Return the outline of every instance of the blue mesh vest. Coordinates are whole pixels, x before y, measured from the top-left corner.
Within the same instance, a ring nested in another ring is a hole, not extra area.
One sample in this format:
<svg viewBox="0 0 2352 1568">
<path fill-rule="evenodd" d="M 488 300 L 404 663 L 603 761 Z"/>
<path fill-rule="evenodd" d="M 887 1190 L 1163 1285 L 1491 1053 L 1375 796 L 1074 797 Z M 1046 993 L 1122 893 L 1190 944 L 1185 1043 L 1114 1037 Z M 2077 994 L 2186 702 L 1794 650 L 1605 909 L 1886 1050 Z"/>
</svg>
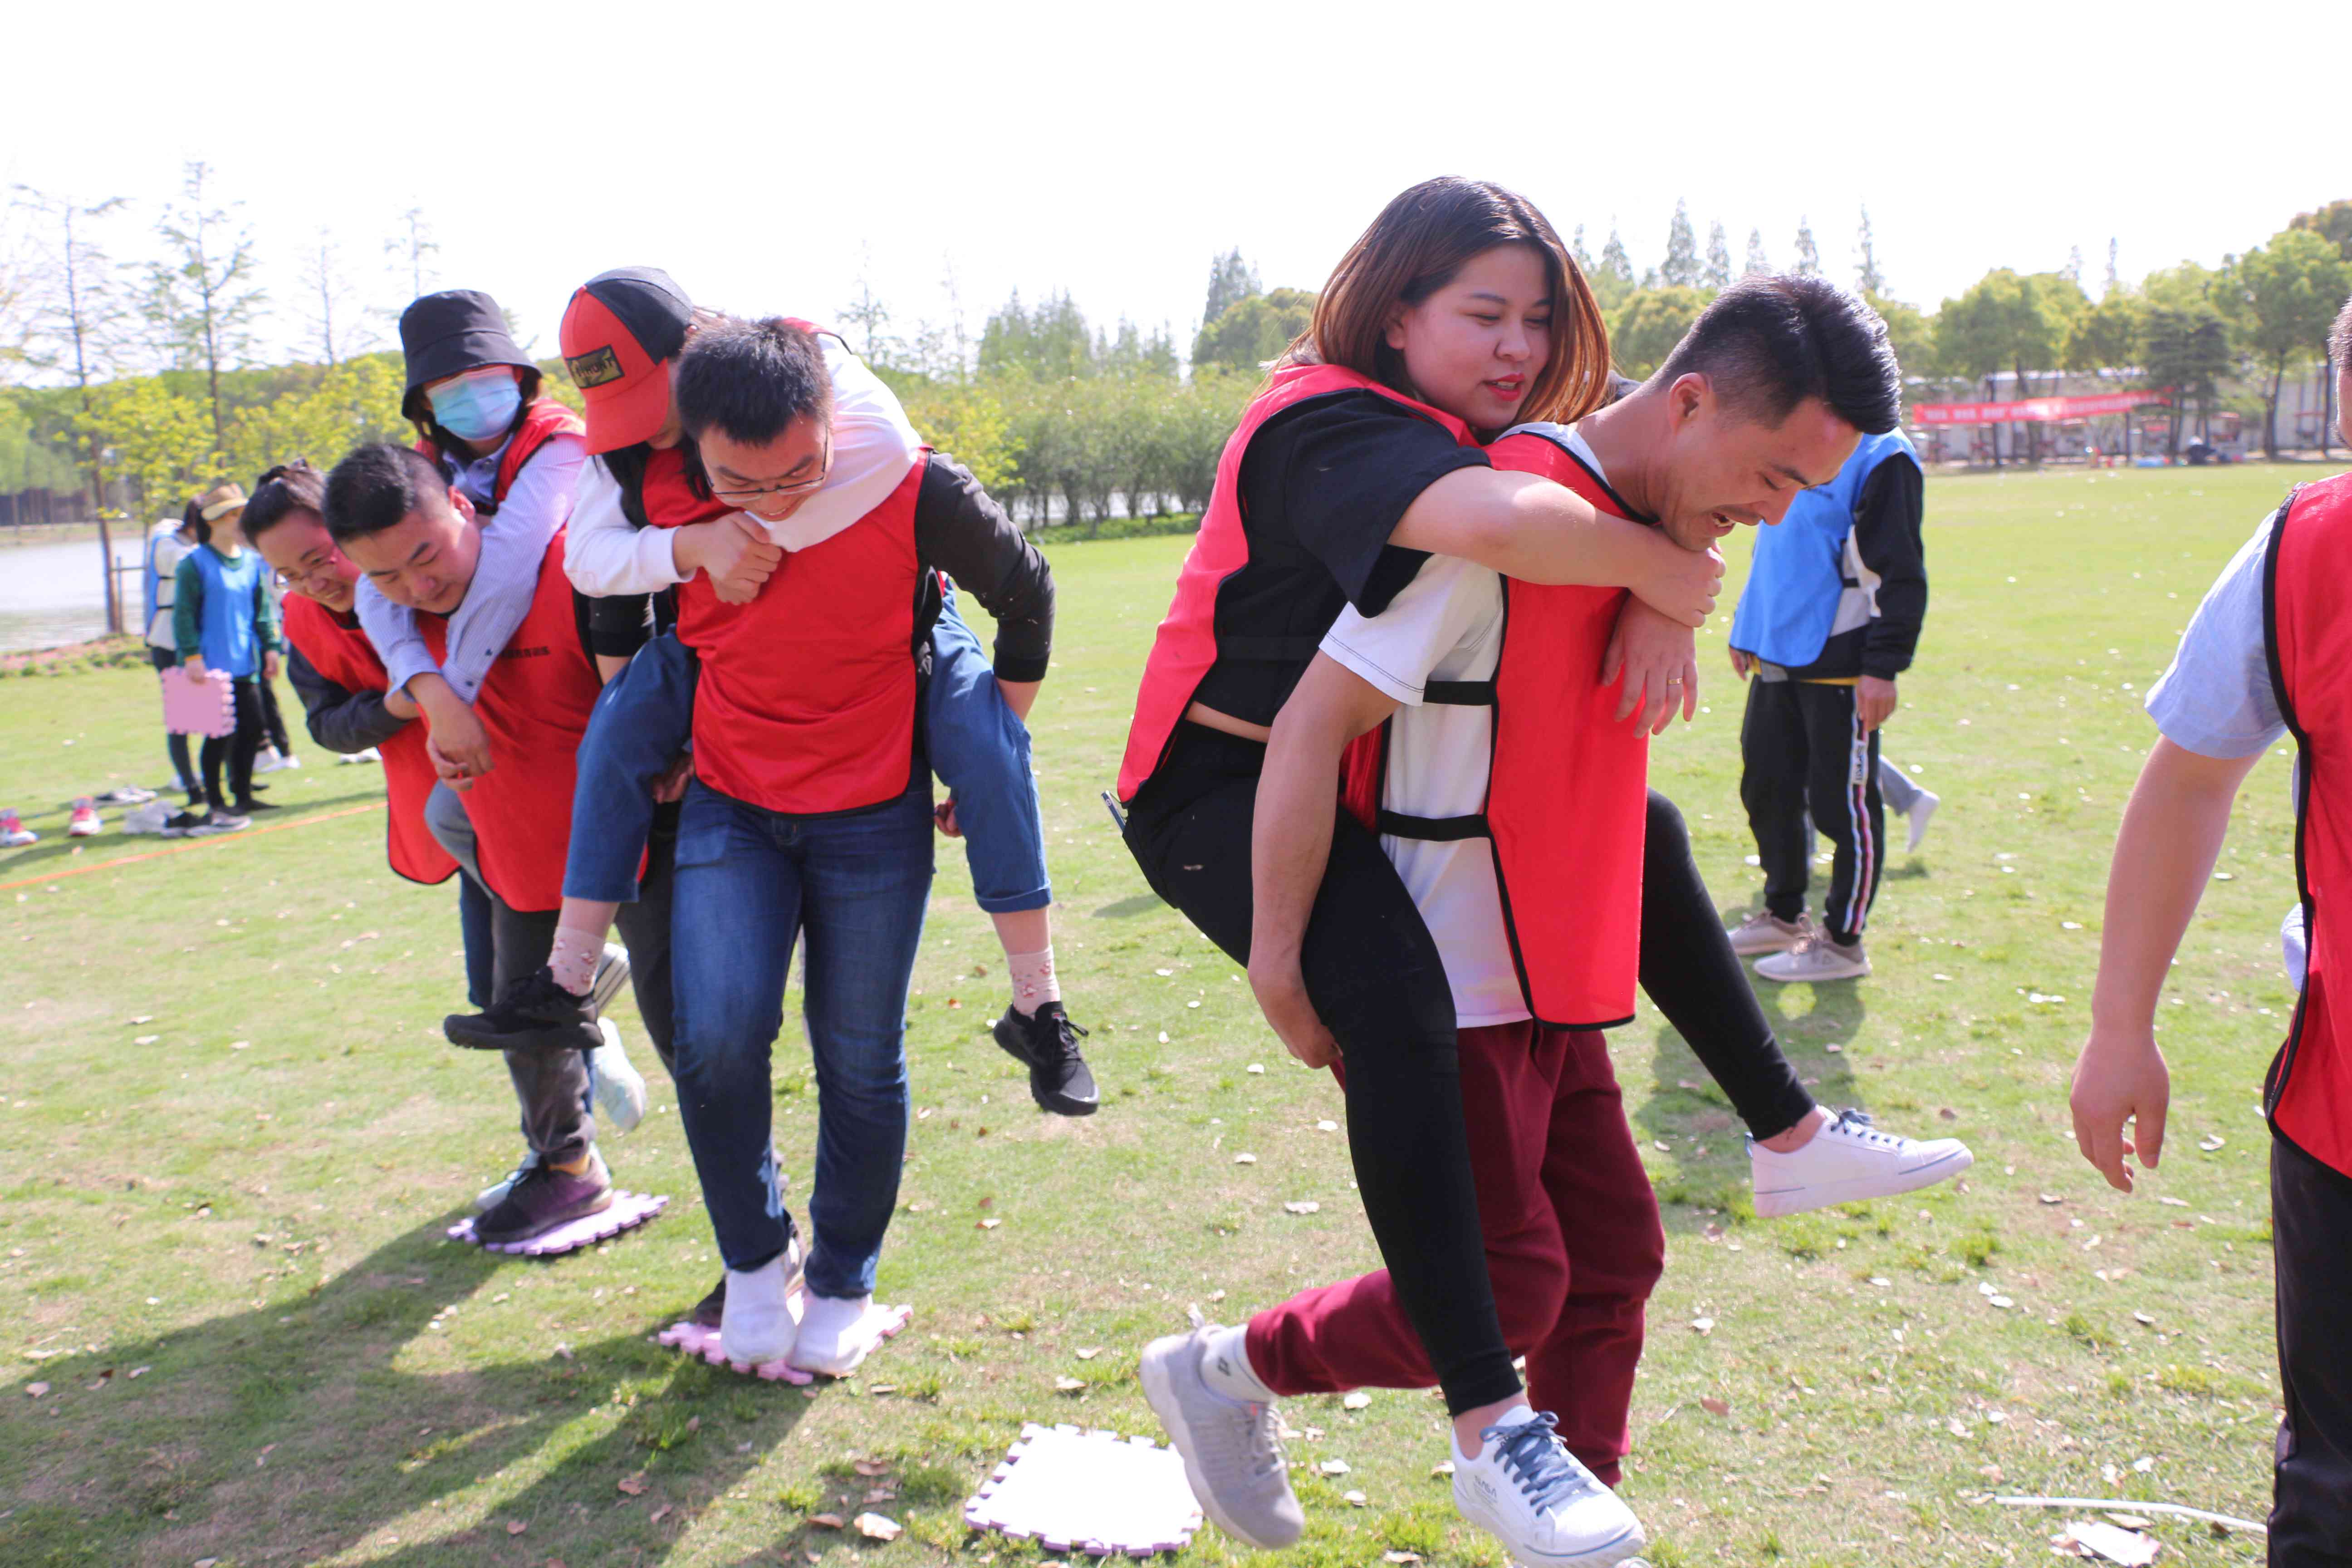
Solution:
<svg viewBox="0 0 2352 1568">
<path fill-rule="evenodd" d="M 1916 464 L 1916 453 L 1900 430 L 1862 438 L 1854 452 L 1832 482 L 1801 492 L 1780 524 L 1758 529 L 1750 573 L 1736 609 L 1729 646 L 1780 666 L 1801 668 L 1820 658 L 1834 626 L 1843 591 L 1857 584 L 1848 574 L 1846 556 L 1855 505 L 1871 473 L 1882 463 L 1897 457 Z"/>
</svg>

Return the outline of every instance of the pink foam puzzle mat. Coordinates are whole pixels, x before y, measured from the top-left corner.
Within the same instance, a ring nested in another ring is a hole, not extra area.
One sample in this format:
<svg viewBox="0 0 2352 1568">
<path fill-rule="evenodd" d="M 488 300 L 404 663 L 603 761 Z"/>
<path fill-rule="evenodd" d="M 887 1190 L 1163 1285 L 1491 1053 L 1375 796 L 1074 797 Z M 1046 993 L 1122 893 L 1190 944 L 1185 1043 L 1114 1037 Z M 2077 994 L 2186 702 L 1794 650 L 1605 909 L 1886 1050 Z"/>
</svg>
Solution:
<svg viewBox="0 0 2352 1568">
<path fill-rule="evenodd" d="M 484 1247 L 488 1251 L 514 1256 L 550 1258 L 564 1255 L 607 1240 L 647 1223 L 666 1208 L 668 1197 L 615 1191 L 612 1204 L 598 1213 L 583 1215 L 520 1241 L 496 1244 L 479 1242 L 472 1216 L 448 1228 L 446 1235 L 453 1239 Z"/>
<path fill-rule="evenodd" d="M 655 1342 L 680 1350 L 709 1363 L 764 1380 L 805 1386 L 814 1382 L 814 1374 L 790 1364 L 787 1357 L 753 1364 L 730 1361 L 722 1349 L 719 1329 L 688 1320 L 673 1324 L 654 1336 Z M 869 1353 L 904 1329 L 912 1313 L 909 1306 L 870 1303 L 856 1331 L 868 1338 Z M 801 1320 L 805 1303 L 804 1290 L 795 1288 L 788 1298 L 788 1310 L 796 1323 Z"/>
<path fill-rule="evenodd" d="M 201 682 L 190 677 L 184 667 L 173 666 L 160 672 L 166 727 L 169 732 L 217 739 L 230 734 L 235 727 L 233 688 L 229 675 L 210 669 Z"/>
<path fill-rule="evenodd" d="M 1025 1425 L 1020 1439 L 963 1509 L 967 1525 L 1020 1539 L 1034 1539 L 1050 1552 L 1142 1557 L 1182 1550 L 1202 1524 L 1202 1513 L 1188 1484 L 1181 1458 L 1174 1450 L 1143 1439 L 1063 1425 L 1050 1426 Z"/>
</svg>

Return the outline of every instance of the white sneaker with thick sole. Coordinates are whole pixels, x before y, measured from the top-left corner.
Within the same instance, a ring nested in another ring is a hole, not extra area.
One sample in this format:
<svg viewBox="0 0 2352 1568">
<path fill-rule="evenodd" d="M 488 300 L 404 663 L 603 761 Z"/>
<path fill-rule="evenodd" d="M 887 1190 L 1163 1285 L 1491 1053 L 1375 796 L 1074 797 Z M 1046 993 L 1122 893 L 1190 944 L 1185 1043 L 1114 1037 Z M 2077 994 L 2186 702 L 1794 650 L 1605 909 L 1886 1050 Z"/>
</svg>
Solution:
<svg viewBox="0 0 2352 1568">
<path fill-rule="evenodd" d="M 1815 932 L 1809 916 L 1801 914 L 1795 921 L 1782 921 L 1765 910 L 1759 910 L 1731 931 L 1729 937 L 1734 952 L 1743 957 L 1787 952 Z"/>
<path fill-rule="evenodd" d="M 796 1239 L 782 1253 L 757 1269 L 743 1272 L 729 1269 L 725 1275 L 725 1302 L 721 1316 L 720 1341 L 722 1351 L 731 1363 L 754 1366 L 782 1360 L 794 1352 L 799 1330 L 790 1310 L 789 1297 L 801 1279 L 802 1258 Z"/>
<path fill-rule="evenodd" d="M 607 942 L 592 974 L 590 995 L 592 1009 L 600 1016 L 631 978 L 630 957 L 625 947 L 616 942 Z"/>
<path fill-rule="evenodd" d="M 527 1147 L 520 1163 L 506 1177 L 480 1191 L 473 1202 L 477 1214 L 487 1213 L 503 1201 L 517 1183 L 526 1174 L 541 1163 L 541 1156 L 538 1152 Z"/>
<path fill-rule="evenodd" d="M 1940 804 L 1940 797 L 1933 792 L 1920 789 L 1907 815 L 1907 833 L 1906 852 L 1916 853 L 1926 836 L 1931 816 Z"/>
<path fill-rule="evenodd" d="M 1288 1483 L 1271 1405 L 1234 1399 L 1208 1384 L 1201 1367 L 1215 1326 L 1203 1326 L 1151 1342 L 1143 1353 L 1138 1373 L 1147 1398 L 1182 1459 L 1190 1486 L 1207 1516 L 1228 1535 L 1259 1551 L 1281 1550 L 1297 1542 L 1304 1530 L 1303 1511 Z"/>
<path fill-rule="evenodd" d="M 369 747 L 353 753 L 342 754 L 338 757 L 339 765 L 378 763 L 382 762 L 381 752 L 377 747 Z"/>
<path fill-rule="evenodd" d="M 1557 1417 L 1521 1405 L 1482 1432 L 1481 1455 L 1471 1459 L 1454 1447 L 1453 1496 L 1463 1517 L 1498 1538 L 1511 1560 L 1536 1568 L 1552 1564 L 1602 1565 L 1618 1563 L 1639 1553 L 1646 1543 L 1641 1524 L 1624 1502 L 1570 1453 L 1553 1431 Z"/>
<path fill-rule="evenodd" d="M 1900 1194 L 1938 1184 L 1969 1169 L 1973 1163 L 1972 1152 L 1958 1139 L 1918 1141 L 1874 1129 L 1867 1114 L 1848 1109 L 1796 1151 L 1780 1154 L 1749 1140 L 1755 1214 L 1763 1218 L 1780 1217 L 1836 1205 Z"/>
<path fill-rule="evenodd" d="M 1864 977 L 1872 973 L 1862 943 L 1858 941 L 1851 946 L 1840 945 L 1818 930 L 1790 950 L 1759 958 L 1753 969 L 1757 976 L 1778 983 L 1843 981 Z"/>
<path fill-rule="evenodd" d="M 604 1043 L 588 1054 L 593 1104 L 604 1125 L 620 1133 L 631 1132 L 643 1120 L 646 1104 L 646 1082 L 627 1057 L 618 1027 L 611 1019 L 599 1017 L 596 1025 Z"/>
</svg>

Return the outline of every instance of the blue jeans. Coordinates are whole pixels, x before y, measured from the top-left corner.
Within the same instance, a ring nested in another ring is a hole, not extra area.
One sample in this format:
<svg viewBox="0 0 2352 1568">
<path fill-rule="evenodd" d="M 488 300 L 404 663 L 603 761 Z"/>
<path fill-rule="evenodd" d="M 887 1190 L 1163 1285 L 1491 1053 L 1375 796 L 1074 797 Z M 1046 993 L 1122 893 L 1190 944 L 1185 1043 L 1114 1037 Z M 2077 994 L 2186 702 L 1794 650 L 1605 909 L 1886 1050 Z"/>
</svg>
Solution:
<svg viewBox="0 0 2352 1568">
<path fill-rule="evenodd" d="M 638 898 L 637 871 L 648 841 L 655 808 L 653 785 L 686 748 L 690 736 L 698 668 L 693 654 L 671 633 L 654 638 L 640 648 L 622 672 L 603 687 L 577 753 L 575 790 L 563 887 L 565 897 L 628 904 Z"/>
<path fill-rule="evenodd" d="M 910 1113 L 904 1045 L 905 1007 L 933 872 L 929 779 L 919 779 L 900 797 L 873 809 L 838 816 L 796 816 L 765 811 L 695 782 L 685 798 L 677 844 L 673 924 L 676 1081 L 679 1110 L 721 1256 L 729 1269 L 754 1269 L 784 1249 L 791 1235 L 772 1137 L 772 1047 L 782 1027 L 783 994 L 795 939 L 805 936 L 803 1017 L 816 1071 L 819 1124 L 809 1214 L 814 1237 L 805 1268 L 810 1289 L 834 1299 L 867 1295 L 898 1194 Z"/>
<path fill-rule="evenodd" d="M 1028 730 L 1002 697 L 988 656 L 957 611 L 953 589 L 949 589 L 931 637 L 933 665 L 928 695 L 926 740 L 930 763 L 955 801 L 976 901 L 983 911 L 994 913 L 1042 909 L 1053 901 Z"/>
<path fill-rule="evenodd" d="M 932 670 L 926 704 L 926 747 L 930 763 L 955 799 L 976 901 L 991 914 L 1043 908 L 1052 901 L 1029 733 L 1001 696 L 986 652 L 958 612 L 951 588 L 931 635 Z M 645 847 L 653 810 L 652 784 L 687 747 L 699 669 L 691 653 L 671 633 L 648 642 L 601 694 L 581 747 L 563 891 L 571 898 L 625 903 L 635 900 L 638 856 Z"/>
</svg>

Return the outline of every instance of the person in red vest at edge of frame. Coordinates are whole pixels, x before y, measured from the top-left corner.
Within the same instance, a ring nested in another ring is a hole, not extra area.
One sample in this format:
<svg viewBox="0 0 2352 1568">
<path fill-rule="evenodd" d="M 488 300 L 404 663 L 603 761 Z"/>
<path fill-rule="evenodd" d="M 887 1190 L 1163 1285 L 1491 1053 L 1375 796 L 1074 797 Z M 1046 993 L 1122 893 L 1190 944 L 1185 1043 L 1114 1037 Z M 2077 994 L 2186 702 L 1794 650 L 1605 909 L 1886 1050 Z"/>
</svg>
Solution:
<svg viewBox="0 0 2352 1568">
<path fill-rule="evenodd" d="M 2265 1080 L 2263 1108 L 2269 1122 L 2278 1352 L 2284 1415 L 2275 1442 L 2274 1498 L 2266 1544 L 2272 1568 L 2337 1568 L 2352 1562 L 2352 994 L 2338 997 L 2352 964 L 2341 921 L 2352 921 L 2352 612 L 2342 584 L 2352 552 L 2352 472 L 2296 488 L 2224 569 L 2189 624 L 2173 663 L 2145 700 L 2159 732 L 2125 811 L 2110 872 L 2091 1027 L 2076 1063 L 2070 1103 L 2081 1152 L 2119 1191 L 2134 1190 L 2133 1161 L 2153 1172 L 2163 1152 L 2170 1082 L 2153 1022 L 2167 973 L 2217 861 L 2238 789 L 2270 746 L 2294 736 L 2299 931 L 2289 917 L 2288 961 L 2303 960 L 2300 1001 Z M 2331 332 L 2341 431 L 2352 442 L 2352 301 L 2347 302 Z"/>
<path fill-rule="evenodd" d="M 563 574 L 561 529 L 545 544 L 529 611 L 494 655 L 471 706 L 496 766 L 472 773 L 440 752 L 427 709 L 428 753 L 441 780 L 463 790 L 472 844 L 440 834 L 445 848 L 470 850 L 491 900 L 494 992 L 520 984 L 544 963 L 551 944 L 574 782 L 574 757 L 601 685 L 587 637 L 585 605 Z M 413 611 L 429 656 L 446 668 L 452 631 L 480 574 L 486 546 L 469 497 L 423 453 L 371 443 L 346 455 L 327 477 L 323 516 L 333 541 L 386 598 Z M 567 1048 L 519 1049 L 504 1053 L 530 1146 L 540 1157 L 476 1223 L 476 1236 L 488 1245 L 518 1242 L 612 1204 L 613 1182 L 596 1149 L 586 1057 L 604 1041 L 593 1025 L 583 1021 Z M 639 1009 L 658 1054 L 669 1056 L 667 879 L 649 877 L 640 900 L 621 912 L 622 933 L 640 957 L 631 970 Z"/>
<path fill-rule="evenodd" d="M 362 581 L 356 614 L 383 658 L 393 685 L 420 704 L 442 752 L 471 774 L 488 771 L 495 762 L 469 706 L 490 663 L 531 605 L 547 542 L 568 521 L 587 455 L 582 417 L 542 391 L 542 373 L 512 338 L 502 308 L 485 291 L 455 289 L 422 296 L 405 308 L 399 321 L 405 384 L 402 412 L 417 432 L 416 446 L 475 506 L 484 548 L 472 590 L 448 626 L 449 658 L 436 662 L 416 631 L 412 613 Z M 592 1087 L 613 1131 L 633 1130 L 645 1109 L 646 1087 L 601 1008 L 631 976 L 627 951 L 600 941 L 594 952 L 589 1016 L 603 1040 L 587 1063 Z M 437 834 L 451 837 L 465 862 L 472 837 L 459 798 L 445 787 L 434 793 L 426 810 Z M 476 1195 L 476 1212 L 488 1212 L 538 1161 L 527 1143 L 513 1172 Z M 469 1000 L 488 1006 L 492 997 L 469 985 Z M 648 990 L 658 994 L 667 982 L 658 974 L 645 978 Z M 638 963 L 660 962 L 661 954 L 640 952 Z"/>
<path fill-rule="evenodd" d="M 389 678 L 352 609 L 361 569 L 337 548 L 322 520 L 325 475 L 299 458 L 267 471 L 257 482 L 245 516 L 249 540 L 287 584 L 282 624 L 291 649 L 287 672 L 306 711 L 307 729 L 320 745 L 346 755 L 374 750 L 383 766 L 388 801 L 387 860 L 396 875 L 431 886 L 458 876 L 459 920 L 469 994 L 484 1005 L 494 990 L 490 901 L 468 854 L 454 858 L 431 832 L 427 804 L 438 782 L 426 751 L 426 731 L 415 700 L 390 689 Z M 589 1057 L 598 1099 L 609 1116 L 633 1121 L 630 1110 L 643 1111 L 643 1080 L 629 1065 L 614 1026 L 599 1019 L 605 1043 Z M 597 979 L 605 1001 L 629 975 L 626 964 L 606 965 Z M 453 821 L 465 825 L 462 808 Z"/>
<path fill-rule="evenodd" d="M 1262 1006 L 1330 1032 L 1345 1059 L 1351 1156 L 1389 1276 L 1433 1367 L 1470 1464 L 1570 1485 L 1574 1460 L 1540 1421 L 1523 1420 L 1495 1447 L 1484 1434 L 1525 1403 L 1489 1283 L 1456 1064 L 1455 1010 L 1444 971 L 1409 890 L 1370 832 L 1342 816 L 1299 962 L 1307 994 L 1276 998 L 1252 950 L 1251 827 L 1270 724 L 1344 604 L 1375 615 L 1411 580 L 1426 552 L 1462 555 L 1526 583 L 1586 583 L 1660 596 L 1673 614 L 1628 604 L 1602 673 L 1625 673 L 1616 713 L 1661 727 L 1675 704 L 1696 712 L 1693 630 L 1712 605 L 1719 558 L 1678 547 L 1650 528 L 1604 515 L 1567 486 L 1493 467 L 1479 437 L 1530 417 L 1576 418 L 1600 404 L 1607 385 L 1607 338 L 1582 278 L 1541 213 L 1500 186 L 1451 178 L 1424 182 L 1394 199 L 1335 269 L 1312 325 L 1283 359 L 1226 447 L 1212 504 L 1147 667 L 1120 784 L 1129 845 L 1153 887 L 1235 959 L 1251 963 Z M 1678 812 L 1651 791 L 1643 841 L 1642 982 L 1752 1128 L 1759 1214 L 1788 1214 L 1916 1184 L 1934 1147 L 1888 1137 L 1815 1106 L 1778 1047 L 1718 928 Z M 1152 1345 L 1141 1368 L 1147 1394 L 1184 1454 L 1195 1489 L 1223 1529 L 1265 1549 L 1295 1542 L 1304 1523 L 1282 1474 L 1273 1415 L 1235 1358 L 1204 1353 L 1239 1331 L 1209 1328 Z M 1558 1511 L 1499 1518 L 1467 1501 L 1524 1561 L 1545 1555 Z M 1510 300 L 1514 278 L 1484 273 L 1533 257 L 1547 278 L 1541 296 Z M 1770 494 L 1786 477 L 1740 474 Z"/>
<path fill-rule="evenodd" d="M 677 584 L 677 638 L 699 661 L 692 700 L 693 768 L 677 835 L 677 1079 L 679 1108 L 726 1271 L 719 1330 L 725 1356 L 745 1365 L 787 1357 L 801 1369 L 839 1376 L 855 1370 L 884 1331 L 871 1300 L 882 1246 L 897 1200 L 909 1119 L 903 1019 L 931 879 L 929 758 L 922 722 L 924 653 L 944 603 L 939 575 L 1000 584 L 1026 545 L 1016 527 L 962 469 L 932 453 L 860 520 L 797 548 L 747 603 L 730 603 L 704 574 Z M 817 480 L 833 422 L 834 377 L 818 334 L 798 321 L 720 320 L 703 325 L 678 352 L 671 379 L 682 445 L 652 453 L 672 478 L 646 483 L 640 496 L 650 527 L 681 527 L 708 513 L 677 467 L 691 459 L 716 501 L 753 508 L 755 520 L 791 521 L 793 490 Z M 772 1057 L 794 941 L 806 951 L 803 1009 L 819 1089 L 809 1248 L 802 1258 L 772 1143 Z M 806 1309 L 796 1326 L 786 1304 L 796 1275 L 805 1277 Z"/>
</svg>

